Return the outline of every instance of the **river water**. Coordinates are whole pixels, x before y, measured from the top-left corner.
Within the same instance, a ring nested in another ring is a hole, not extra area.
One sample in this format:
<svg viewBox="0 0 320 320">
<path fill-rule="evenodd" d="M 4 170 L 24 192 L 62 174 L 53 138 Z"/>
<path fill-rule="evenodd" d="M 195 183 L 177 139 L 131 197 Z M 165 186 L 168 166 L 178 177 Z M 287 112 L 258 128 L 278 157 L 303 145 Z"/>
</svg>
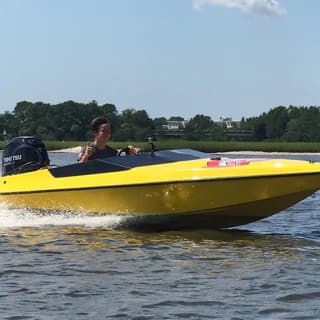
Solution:
<svg viewBox="0 0 320 320">
<path fill-rule="evenodd" d="M 25 319 L 220 319 L 320 319 L 320 192 L 277 215 L 256 223 L 224 231 L 200 230 L 179 232 L 145 233 L 116 229 L 117 225 L 123 221 L 117 216 L 106 217 L 64 214 L 60 212 L 42 214 L 20 210 L 10 210 L 0 205 L 0 319 L 20 320 Z M 52 153 L 50 157 L 53 164 L 72 163 L 76 155 Z M 305 158 L 320 161 L 319 156 L 291 156 L 295 158 Z"/>
</svg>

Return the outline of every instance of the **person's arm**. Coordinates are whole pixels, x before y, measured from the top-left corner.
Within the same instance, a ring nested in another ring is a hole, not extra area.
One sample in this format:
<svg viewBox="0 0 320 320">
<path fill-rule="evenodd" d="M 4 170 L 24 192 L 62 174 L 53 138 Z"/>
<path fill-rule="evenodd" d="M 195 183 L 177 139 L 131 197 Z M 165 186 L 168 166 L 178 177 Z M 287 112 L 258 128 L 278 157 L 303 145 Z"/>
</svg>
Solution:
<svg viewBox="0 0 320 320">
<path fill-rule="evenodd" d="M 127 155 L 135 155 L 141 151 L 141 149 L 139 148 L 134 147 L 129 145 L 129 146 L 123 148 L 118 150 L 117 154 L 118 156 Z"/>
<path fill-rule="evenodd" d="M 82 149 L 78 157 L 78 162 L 81 163 L 88 161 L 89 157 L 92 155 L 93 151 L 93 149 L 91 145 L 89 143 L 87 146 Z"/>
<path fill-rule="evenodd" d="M 133 146 L 130 145 L 126 148 L 128 148 L 128 154 L 130 155 L 134 155 L 140 152 L 142 150 L 139 148 L 137 148 Z"/>
</svg>

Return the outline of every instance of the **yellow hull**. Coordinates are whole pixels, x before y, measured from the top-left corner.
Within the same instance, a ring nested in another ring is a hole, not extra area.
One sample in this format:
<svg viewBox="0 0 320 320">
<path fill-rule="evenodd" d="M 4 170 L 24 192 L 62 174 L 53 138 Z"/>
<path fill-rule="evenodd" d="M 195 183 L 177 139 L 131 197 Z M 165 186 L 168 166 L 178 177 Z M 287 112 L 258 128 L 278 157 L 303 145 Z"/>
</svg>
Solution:
<svg viewBox="0 0 320 320">
<path fill-rule="evenodd" d="M 136 221 L 157 225 L 165 224 L 169 228 L 189 226 L 226 227 L 234 226 L 258 220 L 267 217 L 288 207 L 308 196 L 320 188 L 320 164 L 305 161 L 283 160 L 277 160 L 253 161 L 245 165 L 231 165 L 211 167 L 207 165 L 210 159 L 199 159 L 194 160 L 137 167 L 128 170 L 67 177 L 53 177 L 51 170 L 44 169 L 33 172 L 3 177 L 0 180 L 0 201 L 12 207 L 46 210 L 60 210 L 106 214 L 114 214 L 136 216 Z"/>
</svg>

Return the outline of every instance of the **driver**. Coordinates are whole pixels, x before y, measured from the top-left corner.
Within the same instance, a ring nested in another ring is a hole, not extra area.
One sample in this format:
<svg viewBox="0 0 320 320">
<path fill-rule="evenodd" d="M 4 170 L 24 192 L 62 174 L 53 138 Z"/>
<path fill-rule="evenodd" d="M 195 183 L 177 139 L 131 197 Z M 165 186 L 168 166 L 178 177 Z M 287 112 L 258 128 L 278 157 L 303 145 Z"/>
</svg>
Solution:
<svg viewBox="0 0 320 320">
<path fill-rule="evenodd" d="M 91 123 L 91 130 L 94 137 L 94 142 L 90 143 L 83 147 L 77 159 L 79 163 L 86 162 L 86 161 L 95 159 L 116 156 L 119 152 L 106 144 L 110 141 L 112 134 L 111 125 L 107 119 L 103 117 L 98 117 L 93 119 Z M 126 153 L 130 155 L 137 154 L 138 150 L 132 146 L 128 146 L 127 148 L 123 149 Z"/>
</svg>

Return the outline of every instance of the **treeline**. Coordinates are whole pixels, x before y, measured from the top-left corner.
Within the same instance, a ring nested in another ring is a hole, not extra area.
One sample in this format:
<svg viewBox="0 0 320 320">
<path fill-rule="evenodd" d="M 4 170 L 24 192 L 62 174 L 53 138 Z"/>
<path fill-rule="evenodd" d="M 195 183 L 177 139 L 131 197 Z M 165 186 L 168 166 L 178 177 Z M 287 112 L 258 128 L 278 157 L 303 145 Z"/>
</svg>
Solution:
<svg viewBox="0 0 320 320">
<path fill-rule="evenodd" d="M 0 115 L 0 134 L 5 139 L 20 135 L 33 135 L 46 140 L 66 141 L 70 140 L 83 141 L 90 139 L 90 122 L 94 117 L 103 116 L 109 119 L 113 127 L 113 141 L 145 141 L 149 135 L 157 135 L 163 138 L 168 138 L 168 131 L 165 127 L 169 121 L 181 121 L 185 119 L 177 115 L 169 118 L 162 117 L 151 119 L 145 110 L 127 109 L 119 113 L 115 105 L 111 104 L 98 105 L 96 101 L 85 103 L 79 103 L 72 101 L 68 101 L 54 105 L 41 102 L 34 103 L 26 101 L 22 101 L 17 104 L 12 112 L 6 112 Z M 218 141 L 237 140 L 242 136 L 241 140 L 262 141 L 298 141 L 313 142 L 320 141 L 320 107 L 313 106 L 309 107 L 279 106 L 256 117 L 242 118 L 240 122 L 233 121 L 229 118 L 214 122 L 210 116 L 198 114 L 187 121 L 186 125 L 179 128 L 180 137 L 186 140 L 211 140 Z"/>
<path fill-rule="evenodd" d="M 284 107 L 286 106 L 280 106 L 273 108 L 268 112 L 264 113 L 257 117 L 253 117 L 241 120 L 240 128 L 252 130 L 253 139 L 257 141 L 267 141 L 306 142 L 316 142 L 320 141 L 320 106 L 309 106 L 311 107 L 302 106 L 298 107 L 294 106 Z"/>
<path fill-rule="evenodd" d="M 82 141 L 91 139 L 90 132 L 90 123 L 92 119 L 98 116 L 103 116 L 109 119 L 113 127 L 113 139 L 137 140 L 141 139 L 145 140 L 148 135 L 152 134 L 153 128 L 153 122 L 145 111 L 141 110 L 137 111 L 132 109 L 128 109 L 119 114 L 114 104 L 104 104 L 99 106 L 96 101 L 85 103 L 79 103 L 72 101 L 68 101 L 54 105 L 41 102 L 34 103 L 26 101 L 22 101 L 17 104 L 12 112 L 6 112 L 0 115 L 0 133 L 4 132 L 7 138 L 19 135 L 31 135 L 39 137 L 45 140 L 55 140 L 59 141 L 66 140 L 73 140 Z"/>
<path fill-rule="evenodd" d="M 162 125 L 166 125 L 168 120 L 175 121 L 183 121 L 183 117 L 174 116 L 169 119 L 163 117 L 151 119 L 145 110 L 127 109 L 119 113 L 115 105 L 111 104 L 98 105 L 96 101 L 88 103 L 79 103 L 72 101 L 68 101 L 58 104 L 53 105 L 41 102 L 34 103 L 26 101 L 22 101 L 17 104 L 12 112 L 6 112 L 0 115 L 0 134 L 2 133 L 4 139 L 20 135 L 31 135 L 39 137 L 45 140 L 50 140 L 65 141 L 69 140 L 84 141 L 91 138 L 90 131 L 90 123 L 92 119 L 98 116 L 104 116 L 111 122 L 113 129 L 113 141 L 145 141 L 148 137 L 156 134 L 162 137 L 166 137 L 166 131 Z M 182 138 L 194 140 L 199 139 L 209 140 L 207 139 L 218 140 L 223 139 L 223 129 L 213 122 L 210 117 L 202 115 L 197 115 L 188 122 L 187 126 L 183 128 Z"/>
</svg>

